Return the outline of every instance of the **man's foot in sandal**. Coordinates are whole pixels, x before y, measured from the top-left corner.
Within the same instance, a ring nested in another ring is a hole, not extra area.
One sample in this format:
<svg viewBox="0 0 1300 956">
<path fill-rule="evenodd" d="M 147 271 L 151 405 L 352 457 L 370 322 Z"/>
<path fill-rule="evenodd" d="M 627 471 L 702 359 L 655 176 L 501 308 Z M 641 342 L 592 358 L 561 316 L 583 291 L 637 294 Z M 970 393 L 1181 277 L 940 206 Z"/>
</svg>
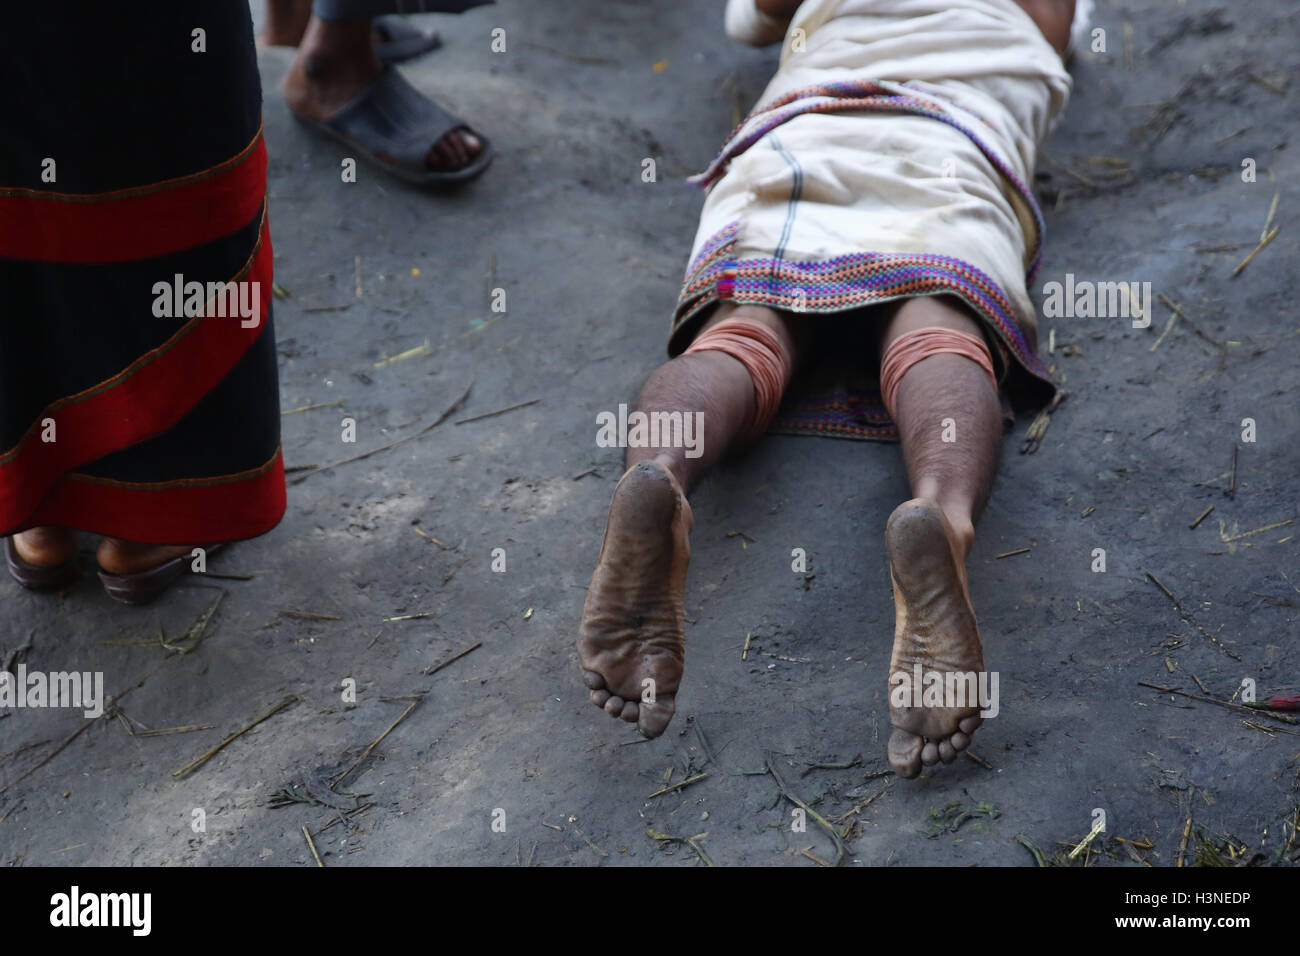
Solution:
<svg viewBox="0 0 1300 956">
<path fill-rule="evenodd" d="M 162 594 L 172 582 L 193 569 L 193 546 L 154 545 L 131 542 L 105 536 L 98 546 L 97 557 L 101 570 L 99 576 L 106 592 L 117 601 L 129 604 L 142 604 L 150 602 Z M 222 544 L 204 549 L 210 554 Z"/>
<path fill-rule="evenodd" d="M 454 182 L 472 178 L 484 170 L 491 159 L 489 145 L 460 121 L 417 92 L 396 71 L 380 62 L 373 49 L 368 21 L 326 21 L 313 17 L 282 84 L 288 105 L 299 118 L 346 143 L 399 177 L 423 184 Z"/>
<path fill-rule="evenodd" d="M 439 48 L 443 44 L 438 33 L 425 33 L 409 23 L 405 17 L 398 15 L 382 15 L 371 18 L 371 41 L 375 52 L 382 61 L 388 63 L 404 62 Z M 297 47 L 301 42 L 312 16 L 312 0 L 267 0 L 263 29 L 258 38 L 259 45 Z"/>
</svg>

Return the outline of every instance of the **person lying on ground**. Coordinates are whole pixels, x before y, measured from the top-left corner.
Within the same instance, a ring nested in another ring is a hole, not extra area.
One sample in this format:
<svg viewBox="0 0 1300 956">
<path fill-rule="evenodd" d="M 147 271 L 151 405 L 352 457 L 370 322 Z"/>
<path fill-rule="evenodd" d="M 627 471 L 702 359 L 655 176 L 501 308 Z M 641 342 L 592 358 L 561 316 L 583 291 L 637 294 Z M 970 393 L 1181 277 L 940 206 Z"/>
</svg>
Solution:
<svg viewBox="0 0 1300 956">
<path fill-rule="evenodd" d="M 770 429 L 900 441 L 912 496 L 894 509 L 884 529 L 896 611 L 890 687 L 899 673 L 980 674 L 985 666 L 965 568 L 1000 455 L 1008 397 L 1026 405 L 1045 405 L 1058 391 L 1036 353 L 1035 313 L 1027 291 L 1040 257 L 1042 218 L 1030 190 L 1037 150 L 1063 110 L 1072 83 L 1064 64 L 1076 9 L 1069 0 L 730 0 L 726 21 L 729 34 L 756 45 L 784 40 L 779 68 L 756 106 L 698 181 L 709 189 L 674 319 L 667 362 L 652 373 L 640 391 L 636 409 L 648 415 L 700 415 L 707 428 L 702 448 L 628 447 L 579 628 L 578 659 L 592 703 L 650 736 L 662 734 L 673 715 L 684 661 L 684 592 L 694 514 L 687 496 L 713 464 Z M 926 706 L 891 695 L 889 761 L 901 776 L 914 777 L 924 765 L 954 760 L 981 724 L 980 704 L 969 700 Z M 838 387 L 823 399 L 786 395 L 796 374 L 828 360 L 879 373 L 875 399 Z"/>
</svg>

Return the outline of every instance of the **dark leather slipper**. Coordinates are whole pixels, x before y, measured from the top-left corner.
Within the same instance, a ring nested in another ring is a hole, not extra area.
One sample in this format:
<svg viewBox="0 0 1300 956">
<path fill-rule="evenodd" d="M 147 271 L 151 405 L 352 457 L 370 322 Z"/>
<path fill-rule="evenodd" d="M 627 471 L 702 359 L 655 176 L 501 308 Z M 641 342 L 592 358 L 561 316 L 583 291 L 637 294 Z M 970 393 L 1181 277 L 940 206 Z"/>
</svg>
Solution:
<svg viewBox="0 0 1300 956">
<path fill-rule="evenodd" d="M 368 88 L 328 120 L 319 121 L 294 113 L 300 121 L 338 140 L 395 176 L 419 185 L 449 185 L 473 179 L 482 173 L 493 160 L 493 147 L 486 137 L 471 129 L 481 143 L 481 151 L 466 165 L 456 169 L 430 170 L 424 162 L 431 147 L 449 131 L 461 128 L 470 129 L 464 121 L 441 108 L 417 90 L 394 68 L 390 66 L 381 71 Z"/>
<path fill-rule="evenodd" d="M 189 572 L 194 558 L 191 550 L 154 568 L 129 574 L 113 574 L 100 570 L 99 577 L 106 593 L 119 602 L 131 605 L 147 604 L 159 597 L 176 579 Z M 208 557 L 224 548 L 225 544 L 203 546 Z"/>
<path fill-rule="evenodd" d="M 374 51 L 381 60 L 387 63 L 403 62 L 439 48 L 442 44 L 440 36 L 435 32 L 426 34 L 409 23 L 406 18 L 398 15 L 382 15 L 372 19 L 372 28 L 383 33 L 388 39 L 373 44 Z"/>
<path fill-rule="evenodd" d="M 63 564 L 55 566 L 35 565 L 22 558 L 18 551 L 13 536 L 5 538 L 6 560 L 10 574 L 24 588 L 35 591 L 53 590 L 59 588 L 75 579 L 77 570 L 75 556 Z"/>
</svg>

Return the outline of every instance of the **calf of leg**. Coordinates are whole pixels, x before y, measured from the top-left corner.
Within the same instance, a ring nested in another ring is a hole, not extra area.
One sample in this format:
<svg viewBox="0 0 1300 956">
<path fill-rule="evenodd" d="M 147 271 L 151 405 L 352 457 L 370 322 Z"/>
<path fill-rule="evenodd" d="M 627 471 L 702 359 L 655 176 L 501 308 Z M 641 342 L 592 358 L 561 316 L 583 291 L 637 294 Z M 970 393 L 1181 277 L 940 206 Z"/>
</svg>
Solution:
<svg viewBox="0 0 1300 956">
<path fill-rule="evenodd" d="M 973 523 L 987 502 L 996 470 L 1002 439 L 1002 426 L 998 393 L 985 369 L 971 359 L 955 354 L 937 354 L 920 360 L 905 372 L 897 391 L 895 415 L 913 496 L 936 501 L 968 551 L 973 538 Z M 902 335 L 922 328 L 935 327 L 981 335 L 979 323 L 956 299 L 920 297 L 905 301 L 887 321 L 882 338 L 882 356 Z"/>
<path fill-rule="evenodd" d="M 740 360 L 721 351 L 701 351 L 677 356 L 654 371 L 642 387 L 635 409 L 648 414 L 659 412 L 687 414 L 703 413 L 704 433 L 698 457 L 687 457 L 685 448 L 628 447 L 625 462 L 627 468 L 647 459 L 654 459 L 670 471 L 684 490 L 689 491 L 702 474 L 747 434 L 757 407 L 755 384 L 750 372 Z M 789 357 L 788 366 L 793 368 L 803 354 L 805 341 L 804 327 L 793 318 L 768 307 L 722 303 L 701 329 L 700 335 L 729 318 L 744 318 L 759 323 L 772 332 Z"/>
</svg>

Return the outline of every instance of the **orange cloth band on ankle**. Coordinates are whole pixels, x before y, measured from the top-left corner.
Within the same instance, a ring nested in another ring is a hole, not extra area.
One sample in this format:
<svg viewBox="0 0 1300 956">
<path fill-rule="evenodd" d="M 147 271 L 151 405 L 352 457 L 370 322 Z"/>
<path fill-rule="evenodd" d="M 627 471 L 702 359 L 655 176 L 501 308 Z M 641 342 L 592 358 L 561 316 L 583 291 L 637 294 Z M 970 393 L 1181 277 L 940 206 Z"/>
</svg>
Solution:
<svg viewBox="0 0 1300 956">
<path fill-rule="evenodd" d="M 777 411 L 792 372 L 792 358 L 776 334 L 760 322 L 751 319 L 734 318 L 725 320 L 703 332 L 682 354 L 711 350 L 724 352 L 742 363 L 752 378 L 756 397 L 755 412 L 745 437 L 751 441 L 762 435 Z"/>
<path fill-rule="evenodd" d="M 998 385 L 990 352 L 984 340 L 977 335 L 941 327 L 927 327 L 905 333 L 893 341 L 885 351 L 881 362 L 880 384 L 883 401 L 891 417 L 896 421 L 895 404 L 899 388 L 907 371 L 919 361 L 937 354 L 954 354 L 963 356 L 977 363 L 988 373 L 996 392 Z"/>
</svg>

